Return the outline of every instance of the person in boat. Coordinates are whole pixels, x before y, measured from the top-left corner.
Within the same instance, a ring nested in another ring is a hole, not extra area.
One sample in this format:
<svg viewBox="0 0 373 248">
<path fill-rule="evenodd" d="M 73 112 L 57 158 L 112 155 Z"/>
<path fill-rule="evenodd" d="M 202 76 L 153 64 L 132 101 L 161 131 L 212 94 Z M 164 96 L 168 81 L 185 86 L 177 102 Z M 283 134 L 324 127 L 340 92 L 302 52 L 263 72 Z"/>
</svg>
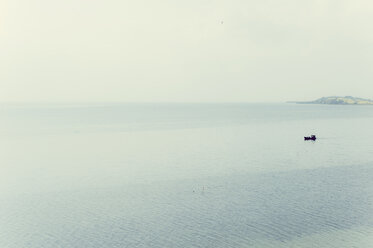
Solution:
<svg viewBox="0 0 373 248">
<path fill-rule="evenodd" d="M 314 135 L 309 136 L 311 137 L 307 136 L 309 137 L 304 137 L 304 140 L 316 140 L 316 136 Z"/>
</svg>

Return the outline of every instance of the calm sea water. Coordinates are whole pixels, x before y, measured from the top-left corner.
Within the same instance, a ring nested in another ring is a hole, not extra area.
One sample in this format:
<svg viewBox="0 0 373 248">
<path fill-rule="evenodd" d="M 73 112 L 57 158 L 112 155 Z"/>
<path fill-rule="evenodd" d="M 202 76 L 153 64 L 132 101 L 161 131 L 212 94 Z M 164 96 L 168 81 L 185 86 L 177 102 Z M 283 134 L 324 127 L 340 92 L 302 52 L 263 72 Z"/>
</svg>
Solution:
<svg viewBox="0 0 373 248">
<path fill-rule="evenodd" d="M 373 247 L 373 106 L 347 106 L 272 104 L 116 104 L 4 105 L 0 105 L 0 247 L 8 248 L 105 247 L 215 247 Z M 305 142 L 302 136 L 316 134 L 319 139 L 315 142 Z"/>
</svg>

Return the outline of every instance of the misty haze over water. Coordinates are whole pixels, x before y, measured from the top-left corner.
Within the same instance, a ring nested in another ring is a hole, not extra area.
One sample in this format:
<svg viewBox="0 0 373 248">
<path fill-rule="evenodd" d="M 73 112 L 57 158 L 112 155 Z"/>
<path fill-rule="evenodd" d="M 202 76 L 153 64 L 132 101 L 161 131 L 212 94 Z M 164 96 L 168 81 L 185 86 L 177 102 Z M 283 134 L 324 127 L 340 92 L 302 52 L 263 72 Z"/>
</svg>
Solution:
<svg viewBox="0 0 373 248">
<path fill-rule="evenodd" d="M 0 246 L 9 248 L 80 247 L 335 247 L 370 247 L 373 242 L 373 138 L 373 108 L 369 106 L 345 106 L 278 104 L 98 104 L 21 105 L 2 105 L 0 109 L 0 213 Z M 304 142 L 303 136 L 316 134 L 318 138 L 315 142 Z"/>
</svg>

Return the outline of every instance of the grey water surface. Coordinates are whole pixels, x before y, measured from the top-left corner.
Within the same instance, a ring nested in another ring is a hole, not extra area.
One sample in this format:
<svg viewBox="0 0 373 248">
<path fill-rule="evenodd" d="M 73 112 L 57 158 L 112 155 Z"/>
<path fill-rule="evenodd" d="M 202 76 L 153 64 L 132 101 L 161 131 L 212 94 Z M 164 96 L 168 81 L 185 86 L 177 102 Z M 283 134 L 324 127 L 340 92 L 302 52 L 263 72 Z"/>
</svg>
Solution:
<svg viewBox="0 0 373 248">
<path fill-rule="evenodd" d="M 86 104 L 0 104 L 0 248 L 85 247 L 310 247 L 373 247 L 373 106 L 359 106 L 273 104 L 149 104 L 94 103 Z M 317 134 L 316 142 L 303 140 L 303 135 Z"/>
</svg>

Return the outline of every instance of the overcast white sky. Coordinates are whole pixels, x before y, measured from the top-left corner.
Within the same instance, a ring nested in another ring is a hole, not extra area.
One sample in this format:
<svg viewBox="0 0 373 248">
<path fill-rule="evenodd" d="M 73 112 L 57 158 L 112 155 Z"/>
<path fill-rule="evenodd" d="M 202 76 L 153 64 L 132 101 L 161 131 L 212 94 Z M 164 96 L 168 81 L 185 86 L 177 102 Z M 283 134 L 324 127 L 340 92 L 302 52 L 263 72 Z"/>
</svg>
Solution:
<svg viewBox="0 0 373 248">
<path fill-rule="evenodd" d="M 366 0 L 259 0 L 255 1 L 245 0 L 209 1 L 205 0 L 163 1 L 138 0 L 134 1 L 110 0 L 0 0 L 0 101 L 138 101 L 229 102 L 246 101 L 251 102 L 299 100 L 307 100 L 330 95 L 349 95 L 373 98 L 373 2 Z"/>
</svg>

